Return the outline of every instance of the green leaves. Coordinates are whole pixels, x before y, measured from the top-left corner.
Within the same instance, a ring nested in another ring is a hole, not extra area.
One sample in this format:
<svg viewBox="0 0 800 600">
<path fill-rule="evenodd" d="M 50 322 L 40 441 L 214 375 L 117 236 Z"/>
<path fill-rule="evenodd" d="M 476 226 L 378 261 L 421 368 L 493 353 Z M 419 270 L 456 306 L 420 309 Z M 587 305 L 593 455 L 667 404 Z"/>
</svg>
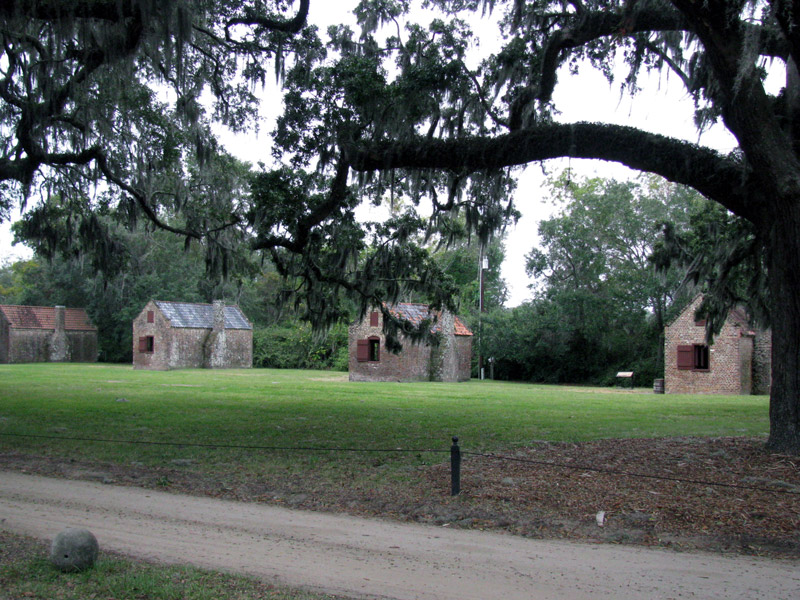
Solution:
<svg viewBox="0 0 800 600">
<path fill-rule="evenodd" d="M 220 233 L 238 224 L 237 212 L 242 198 L 241 171 L 221 149 L 212 131 L 212 122 L 240 132 L 252 126 L 258 113 L 258 101 L 252 86 L 265 81 L 265 63 L 293 48 L 293 35 L 303 27 L 308 8 L 307 0 L 293 8 L 281 0 L 270 2 L 235 2 L 230 0 L 121 2 L 102 0 L 97 2 L 21 3 L 0 10 L 0 35 L 2 46 L 0 126 L 9 134 L 0 151 L 0 180 L 22 206 L 30 195 L 46 198 L 55 195 L 72 204 L 76 218 L 91 226 L 89 214 L 99 202 L 127 215 L 132 228 L 142 215 L 157 226 L 220 246 L 221 261 L 211 256 L 208 264 L 225 266 L 233 236 Z M 312 51 L 307 37 L 298 36 L 297 47 Z M 296 9 L 294 18 L 284 15 Z"/>
<path fill-rule="evenodd" d="M 704 297 L 698 317 L 706 318 L 709 340 L 718 333 L 732 308 L 744 306 L 759 325 L 770 326 L 765 244 L 752 224 L 730 213 L 718 205 L 706 201 L 694 203 L 690 208 L 688 226 L 680 228 L 670 221 L 664 223 L 663 235 L 655 249 L 653 261 L 659 270 L 680 269 L 684 274 L 683 287 L 692 290 L 703 291 Z"/>
<path fill-rule="evenodd" d="M 536 278 L 536 293 L 528 309 L 533 315 L 526 318 L 532 330 L 527 336 L 532 340 L 547 339 L 554 349 L 549 353 L 535 341 L 526 350 L 535 354 L 527 359 L 532 364 L 549 365 L 549 376 L 531 367 L 529 376 L 537 380 L 584 381 L 600 382 L 611 381 L 616 370 L 634 370 L 641 383 L 649 384 L 648 379 L 657 376 L 663 367 L 660 338 L 668 311 L 684 273 L 678 268 L 656 272 L 651 261 L 654 250 L 658 248 L 662 223 L 670 220 L 679 231 L 688 231 L 690 213 L 694 206 L 708 204 L 699 195 L 654 177 L 643 178 L 636 182 L 619 182 L 597 178 L 574 180 L 565 172 L 550 182 L 550 193 L 562 208 L 560 214 L 541 223 L 539 229 L 541 249 L 535 247 L 527 257 L 528 274 Z M 521 368 L 513 357 L 506 357 L 505 368 Z"/>
</svg>

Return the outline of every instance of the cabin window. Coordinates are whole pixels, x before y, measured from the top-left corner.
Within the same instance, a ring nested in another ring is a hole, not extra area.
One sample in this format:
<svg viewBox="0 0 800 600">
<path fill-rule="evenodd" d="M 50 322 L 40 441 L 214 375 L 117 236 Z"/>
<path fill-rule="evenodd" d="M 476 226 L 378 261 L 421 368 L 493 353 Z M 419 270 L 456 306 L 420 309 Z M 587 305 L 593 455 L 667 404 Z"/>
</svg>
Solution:
<svg viewBox="0 0 800 600">
<path fill-rule="evenodd" d="M 677 353 L 677 369 L 682 370 L 708 371 L 710 368 L 710 351 L 709 346 L 700 344 L 678 346 Z"/>
<path fill-rule="evenodd" d="M 148 311 L 147 314 L 147 323 L 154 323 L 154 311 Z"/>
<path fill-rule="evenodd" d="M 369 360 L 372 362 L 378 362 L 380 359 L 380 340 L 376 338 L 369 338 Z"/>
<path fill-rule="evenodd" d="M 694 370 L 709 370 L 710 365 L 709 360 L 709 347 L 706 345 L 694 345 L 693 349 L 694 351 Z"/>
<path fill-rule="evenodd" d="M 365 339 L 357 340 L 357 355 L 356 357 L 358 362 L 380 362 L 380 338 L 376 337 L 372 337 Z"/>
<path fill-rule="evenodd" d="M 154 353 L 154 336 L 143 336 L 139 338 L 139 353 Z"/>
</svg>

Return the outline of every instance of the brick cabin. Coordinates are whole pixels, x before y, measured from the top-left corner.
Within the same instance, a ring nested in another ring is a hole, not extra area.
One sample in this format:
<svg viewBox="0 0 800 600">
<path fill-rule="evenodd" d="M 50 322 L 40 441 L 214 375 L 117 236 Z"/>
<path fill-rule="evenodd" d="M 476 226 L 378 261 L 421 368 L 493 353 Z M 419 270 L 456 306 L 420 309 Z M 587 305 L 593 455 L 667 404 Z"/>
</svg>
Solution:
<svg viewBox="0 0 800 600">
<path fill-rule="evenodd" d="M 392 314 L 417 326 L 425 319 L 435 317 L 436 321 L 431 332 L 440 334 L 440 343 L 436 346 L 420 343 L 414 343 L 401 337 L 403 349 L 398 355 L 386 351 L 382 312 L 375 310 L 367 314 L 364 319 L 351 325 L 349 329 L 349 380 L 354 381 L 430 381 L 453 382 L 470 380 L 471 371 L 472 333 L 457 316 L 445 311 L 431 314 L 428 305 L 413 303 L 397 303 L 389 309 Z"/>
<path fill-rule="evenodd" d="M 696 321 L 695 314 L 703 298 L 699 294 L 690 303 L 665 329 L 665 393 L 746 395 L 753 394 L 769 394 L 771 383 L 771 334 L 769 330 L 760 330 L 753 327 L 746 313 L 740 309 L 731 310 L 713 344 L 709 346 L 705 339 L 705 321 Z"/>
<path fill-rule="evenodd" d="M 96 362 L 98 353 L 97 328 L 92 324 L 85 309 L 79 308 L 4 305 L 0 305 L 0 363 L 55 362 Z"/>
<path fill-rule="evenodd" d="M 167 370 L 185 368 L 252 368 L 253 326 L 237 306 L 225 306 L 222 301 L 216 301 L 212 304 L 202 304 L 156 301 L 150 301 L 133 321 L 133 364 L 135 369 Z"/>
</svg>

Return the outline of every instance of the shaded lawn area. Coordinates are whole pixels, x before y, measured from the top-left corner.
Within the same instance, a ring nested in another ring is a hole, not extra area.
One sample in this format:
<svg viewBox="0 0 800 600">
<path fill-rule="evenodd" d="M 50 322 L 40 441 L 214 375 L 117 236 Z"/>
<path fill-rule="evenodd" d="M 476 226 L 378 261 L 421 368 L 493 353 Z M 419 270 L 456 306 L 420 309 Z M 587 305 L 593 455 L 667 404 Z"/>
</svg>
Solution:
<svg viewBox="0 0 800 600">
<path fill-rule="evenodd" d="M 550 386 L 473 380 L 465 383 L 350 383 L 344 373 L 286 370 L 224 370 L 134 371 L 130 366 L 90 364 L 0 365 L 0 449 L 46 455 L 158 466 L 176 461 L 197 461 L 195 468 L 212 472 L 229 470 L 234 463 L 238 470 L 260 474 L 272 470 L 303 468 L 320 463 L 335 470 L 339 464 L 370 464 L 388 461 L 399 467 L 439 462 L 447 457 L 424 451 L 448 452 L 451 436 L 458 435 L 464 451 L 505 452 L 540 441 L 579 442 L 610 438 L 642 438 L 684 436 L 762 436 L 768 433 L 768 397 L 657 395 L 650 390 L 616 391 L 612 389 Z M 374 450 L 401 449 L 413 452 L 342 452 L 265 450 L 260 448 L 336 448 Z M 7 434 L 85 438 L 137 442 L 120 444 L 19 437 Z M 241 449 L 197 448 L 190 444 L 252 447 Z"/>
</svg>

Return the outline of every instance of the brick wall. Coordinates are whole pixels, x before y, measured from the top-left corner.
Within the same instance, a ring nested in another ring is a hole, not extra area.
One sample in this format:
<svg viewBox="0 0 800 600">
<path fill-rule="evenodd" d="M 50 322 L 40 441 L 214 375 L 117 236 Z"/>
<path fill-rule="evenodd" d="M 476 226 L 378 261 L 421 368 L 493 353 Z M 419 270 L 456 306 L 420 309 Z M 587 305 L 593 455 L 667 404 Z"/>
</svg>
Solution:
<svg viewBox="0 0 800 600">
<path fill-rule="evenodd" d="M 468 381 L 471 376 L 472 339 L 474 337 L 470 336 L 455 335 L 456 367 L 455 381 Z"/>
<path fill-rule="evenodd" d="M 0 355 L 0 362 L 14 363 L 45 362 L 50 361 L 53 331 L 34 329 L 14 329 L 5 327 L 3 337 L 0 342 L 4 349 Z M 60 361 L 79 362 L 95 362 L 97 358 L 97 334 L 93 331 L 66 331 L 66 338 L 67 352 Z"/>
<path fill-rule="evenodd" d="M 446 311 L 442 311 L 439 321 L 440 331 L 437 336 L 439 341 L 438 345 L 431 347 L 430 378 L 433 381 L 456 381 L 456 375 L 457 363 L 455 351 L 454 318 L 452 314 Z"/>
<path fill-rule="evenodd" d="M 204 360 L 206 368 L 251 368 L 253 360 L 252 355 L 252 330 L 232 329 L 227 329 L 219 332 L 215 331 L 208 332 L 204 341 Z"/>
<path fill-rule="evenodd" d="M 370 326 L 369 313 L 365 319 L 350 326 L 349 331 L 349 380 L 354 381 L 430 381 L 430 347 L 423 344 L 413 344 L 407 340 L 402 340 L 404 350 L 399 354 L 392 354 L 385 348 L 385 339 L 382 333 L 382 315 L 379 315 L 377 326 Z M 379 338 L 379 361 L 375 362 L 369 361 L 361 362 L 357 361 L 357 340 L 366 338 Z"/>
<path fill-rule="evenodd" d="M 169 369 L 192 368 L 204 368 L 204 344 L 209 334 L 209 330 L 204 328 L 170 328 L 164 334 L 167 341 L 166 349 L 167 355 L 167 364 Z"/>
<path fill-rule="evenodd" d="M 10 329 L 8 321 L 2 313 L 0 313 L 0 364 L 9 363 L 9 343 Z"/>
<path fill-rule="evenodd" d="M 97 333 L 93 331 L 66 331 L 71 362 L 96 362 L 98 355 L 98 344 Z"/>
<path fill-rule="evenodd" d="M 378 316 L 377 325 L 371 327 L 369 312 L 365 319 L 350 326 L 349 331 L 349 380 L 354 381 L 462 381 L 470 379 L 471 346 L 472 336 L 443 336 L 439 346 L 433 348 L 423 343 L 415 344 L 401 337 L 403 348 L 401 354 L 392 354 L 386 350 L 384 336 L 382 332 L 382 314 Z M 379 341 L 379 361 L 357 361 L 357 341 L 376 337 Z M 447 327 L 447 316 L 443 321 L 443 328 Z M 452 315 L 449 316 L 450 329 L 452 329 Z"/>
<path fill-rule="evenodd" d="M 224 303 L 220 301 L 214 301 L 214 327 L 207 335 L 203 343 L 204 354 L 203 359 L 203 365 L 207 368 L 252 368 L 252 330 L 224 329 Z"/>
<path fill-rule="evenodd" d="M 47 362 L 49 355 L 49 345 L 52 331 L 36 329 L 21 329 L 11 328 L 9 334 L 9 344 L 8 363 L 15 363 L 38 362 Z"/>
<path fill-rule="evenodd" d="M 54 322 L 55 326 L 49 340 L 49 349 L 47 361 L 55 362 L 69 362 L 71 355 L 69 341 L 65 329 L 65 307 L 61 305 L 54 306 Z"/>
<path fill-rule="evenodd" d="M 740 331 L 739 344 L 739 366 L 738 366 L 740 382 L 739 387 L 741 394 L 752 394 L 753 362 L 754 335 L 750 331 L 744 332 Z"/>
<path fill-rule="evenodd" d="M 665 330 L 665 393 L 706 394 L 750 394 L 753 388 L 752 367 L 754 352 L 754 340 L 748 329 L 729 317 L 709 349 L 709 370 L 678 369 L 678 346 L 705 345 L 705 326 L 696 324 L 694 314 L 702 299 L 699 295 Z"/>
<path fill-rule="evenodd" d="M 171 342 L 171 328 L 168 321 L 151 300 L 134 320 L 132 325 L 133 333 L 132 349 L 133 353 L 133 365 L 135 369 L 142 369 L 165 370 L 169 369 L 169 346 Z M 153 336 L 153 352 L 140 351 L 139 338 Z M 149 311 L 153 311 L 153 322 L 149 323 L 146 317 Z"/>
</svg>

